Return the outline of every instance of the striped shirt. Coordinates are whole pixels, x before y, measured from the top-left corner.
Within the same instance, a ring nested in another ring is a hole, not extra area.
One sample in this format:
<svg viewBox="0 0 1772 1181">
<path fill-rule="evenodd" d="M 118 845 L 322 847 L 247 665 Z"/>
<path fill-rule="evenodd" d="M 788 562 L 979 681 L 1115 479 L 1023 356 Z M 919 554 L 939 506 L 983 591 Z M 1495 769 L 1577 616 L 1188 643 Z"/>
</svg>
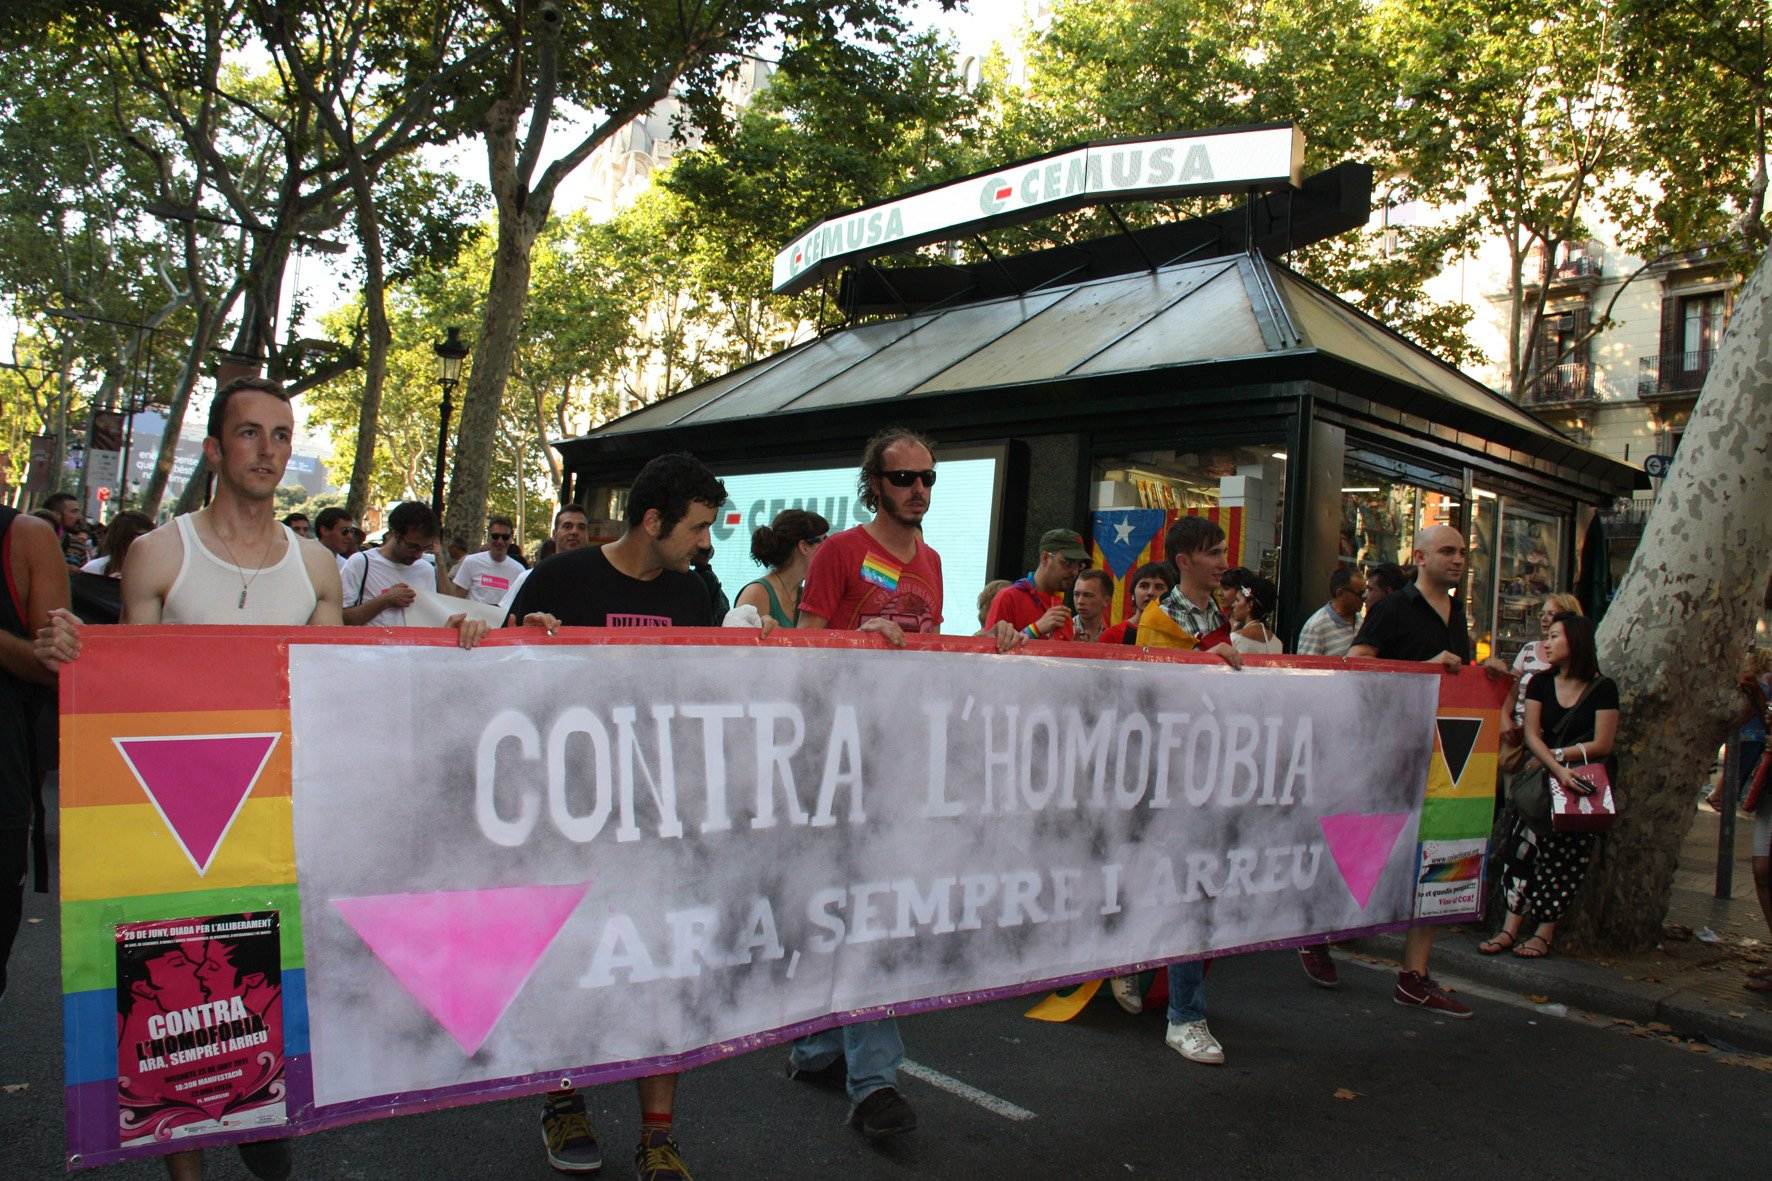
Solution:
<svg viewBox="0 0 1772 1181">
<path fill-rule="evenodd" d="M 1330 604 L 1326 603 L 1305 622 L 1299 636 L 1296 652 L 1301 655 L 1316 655 L 1337 657 L 1346 656 L 1358 629 L 1358 616 L 1352 619 L 1344 618 Z"/>
</svg>

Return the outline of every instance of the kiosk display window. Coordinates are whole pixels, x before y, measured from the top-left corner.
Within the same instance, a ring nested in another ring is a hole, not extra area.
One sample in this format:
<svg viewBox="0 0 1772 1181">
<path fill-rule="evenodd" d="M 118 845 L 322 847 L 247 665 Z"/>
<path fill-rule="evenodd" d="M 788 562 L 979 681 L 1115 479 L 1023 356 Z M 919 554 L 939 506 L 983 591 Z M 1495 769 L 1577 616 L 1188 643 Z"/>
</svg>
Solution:
<svg viewBox="0 0 1772 1181">
<path fill-rule="evenodd" d="M 1091 512 L 1132 509 L 1160 510 L 1169 517 L 1178 514 L 1207 515 L 1227 529 L 1231 562 L 1277 580 L 1284 503 L 1285 457 L 1271 445 L 1229 445 L 1195 451 L 1141 451 L 1100 458 L 1095 464 Z"/>
<path fill-rule="evenodd" d="M 1510 662 L 1524 644 L 1538 638 L 1537 614 L 1546 595 L 1567 588 L 1567 575 L 1563 568 L 1563 519 L 1508 499 L 1501 506 L 1494 627 L 1494 651 L 1501 658 Z"/>
<path fill-rule="evenodd" d="M 1342 490 L 1343 521 L 1340 549 L 1341 559 L 1364 570 L 1390 561 L 1407 567 L 1411 561 L 1415 534 L 1423 527 L 1458 523 L 1459 499 L 1447 493 L 1397 480 L 1349 465 Z"/>
</svg>

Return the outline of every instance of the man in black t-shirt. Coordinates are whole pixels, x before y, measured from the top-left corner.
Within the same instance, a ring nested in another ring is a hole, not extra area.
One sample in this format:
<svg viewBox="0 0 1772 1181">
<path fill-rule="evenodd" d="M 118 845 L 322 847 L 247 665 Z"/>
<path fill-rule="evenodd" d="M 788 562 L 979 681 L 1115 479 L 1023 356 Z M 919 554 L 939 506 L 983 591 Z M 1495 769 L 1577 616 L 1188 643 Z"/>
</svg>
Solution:
<svg viewBox="0 0 1772 1181">
<path fill-rule="evenodd" d="M 1452 671 L 1470 662 L 1471 644 L 1463 606 L 1451 593 L 1464 579 L 1468 547 L 1460 530 L 1450 526 L 1434 526 L 1419 531 L 1414 542 L 1415 581 L 1372 606 L 1347 655 L 1354 657 L 1430 662 Z M 1472 1009 L 1446 992 L 1427 974 L 1435 932 L 1433 926 L 1415 925 L 1407 931 L 1402 968 L 1392 998 L 1400 1005 L 1423 1008 L 1452 1018 L 1470 1018 Z"/>
<path fill-rule="evenodd" d="M 615 542 L 560 553 L 540 564 L 526 578 L 511 608 L 514 623 L 554 630 L 561 626 L 618 627 L 714 626 L 707 586 L 689 570 L 698 550 L 710 545 L 710 527 L 727 493 L 714 473 L 689 455 L 678 453 L 656 457 L 640 471 L 631 489 L 626 508 L 626 532 Z M 676 1073 L 637 1079 L 642 1119 L 635 1171 L 642 1181 L 686 1181 L 689 1175 L 671 1135 Z M 581 1096 L 572 1090 L 550 1092 L 542 1120 L 550 1165 L 561 1172 L 590 1173 L 601 1167 L 601 1154 Z"/>
</svg>

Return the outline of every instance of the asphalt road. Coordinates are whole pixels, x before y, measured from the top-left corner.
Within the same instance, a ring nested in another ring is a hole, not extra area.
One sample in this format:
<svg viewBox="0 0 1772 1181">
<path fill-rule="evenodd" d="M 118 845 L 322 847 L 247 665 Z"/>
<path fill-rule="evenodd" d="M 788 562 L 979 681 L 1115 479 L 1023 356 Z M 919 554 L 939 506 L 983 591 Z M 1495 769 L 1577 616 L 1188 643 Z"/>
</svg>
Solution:
<svg viewBox="0 0 1772 1181">
<path fill-rule="evenodd" d="M 1764 1156 L 1764 1130 L 1772 1125 L 1772 1063 L 1711 1053 L 1536 1009 L 1522 998 L 1476 995 L 1477 1019 L 1451 1022 L 1392 1005 L 1389 974 L 1349 963 L 1340 993 L 1310 989 L 1291 954 L 1264 954 L 1218 964 L 1209 980 L 1210 1019 L 1230 1058 L 1224 1067 L 1195 1066 L 1164 1046 L 1160 1016 L 1125 1016 L 1103 995 L 1073 1024 L 1058 1026 L 1022 1018 L 1027 1002 L 1006 1002 L 918 1017 L 903 1023 L 911 1060 L 982 1094 L 964 1095 L 924 1077 L 900 1079 L 922 1122 L 918 1132 L 871 1146 L 844 1125 L 846 1100 L 785 1079 L 782 1050 L 762 1051 L 688 1075 L 679 1096 L 679 1141 L 697 1178 L 1275 1177 L 1327 1168 L 1341 1175 L 1437 1177 L 1735 1176 Z M 538 1103 L 519 1100 L 367 1124 L 300 1141 L 297 1176 L 314 1180 L 556 1178 L 541 1155 Z M 13 964 L 13 985 L 0 1005 L 0 1179 L 60 1176 L 63 1157 L 57 931 L 49 898 L 31 896 Z M 607 1159 L 603 1177 L 629 1177 L 638 1115 L 631 1087 L 620 1084 L 588 1093 Z M 103 1181 L 163 1177 L 157 1162 L 92 1170 Z M 230 1150 L 212 1152 L 209 1177 L 222 1181 L 248 1177 Z"/>
</svg>

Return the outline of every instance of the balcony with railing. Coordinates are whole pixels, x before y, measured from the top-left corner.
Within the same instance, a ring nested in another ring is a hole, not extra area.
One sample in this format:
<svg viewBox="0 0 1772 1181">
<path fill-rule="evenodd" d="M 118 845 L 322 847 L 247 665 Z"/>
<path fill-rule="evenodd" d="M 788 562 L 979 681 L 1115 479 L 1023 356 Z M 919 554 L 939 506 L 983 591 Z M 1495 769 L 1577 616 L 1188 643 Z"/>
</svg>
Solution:
<svg viewBox="0 0 1772 1181">
<path fill-rule="evenodd" d="M 1714 356 L 1714 350 L 1707 349 L 1698 351 L 1663 353 L 1640 358 L 1636 396 L 1642 399 L 1693 398 L 1699 393 Z"/>
<path fill-rule="evenodd" d="M 1565 406 L 1580 404 L 1594 400 L 1593 373 L 1589 363 L 1569 361 L 1557 364 L 1531 383 L 1524 392 L 1524 405 L 1536 407 Z"/>
</svg>

